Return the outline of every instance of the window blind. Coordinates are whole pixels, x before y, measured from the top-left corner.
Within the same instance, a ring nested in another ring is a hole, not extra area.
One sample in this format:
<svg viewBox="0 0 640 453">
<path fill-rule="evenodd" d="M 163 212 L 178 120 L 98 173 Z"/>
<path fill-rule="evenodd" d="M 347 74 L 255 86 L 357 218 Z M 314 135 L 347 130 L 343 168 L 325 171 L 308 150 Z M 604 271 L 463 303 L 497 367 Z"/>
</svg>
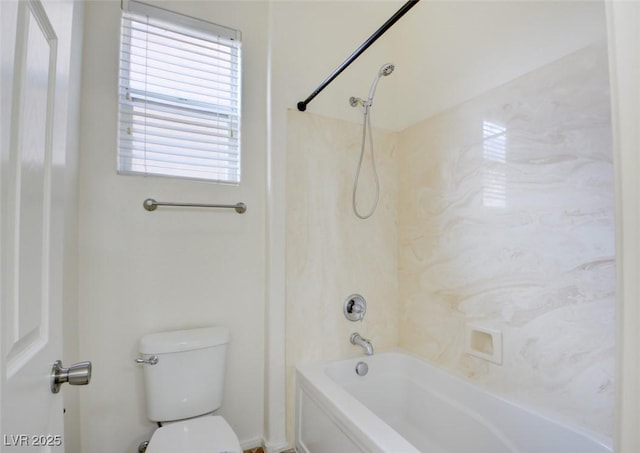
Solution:
<svg viewBox="0 0 640 453">
<path fill-rule="evenodd" d="M 118 173 L 162 175 L 237 184 L 240 180 L 240 103 L 241 49 L 240 32 L 135 2 L 129 1 L 122 15 L 120 64 Z"/>
</svg>

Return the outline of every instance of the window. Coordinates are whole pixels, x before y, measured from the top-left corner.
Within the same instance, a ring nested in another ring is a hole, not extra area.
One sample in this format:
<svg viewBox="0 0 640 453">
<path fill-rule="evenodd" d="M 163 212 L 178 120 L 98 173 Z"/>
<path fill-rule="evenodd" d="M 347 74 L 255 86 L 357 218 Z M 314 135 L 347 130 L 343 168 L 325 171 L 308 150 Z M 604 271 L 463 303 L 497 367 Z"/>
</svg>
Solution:
<svg viewBox="0 0 640 453">
<path fill-rule="evenodd" d="M 162 175 L 235 184 L 240 183 L 240 65 L 241 61 L 240 32 L 129 0 L 122 15 L 120 64 L 119 107 L 118 173 Z"/>
<path fill-rule="evenodd" d="M 485 120 L 483 123 L 483 156 L 484 160 L 483 167 L 483 205 L 487 207 L 503 208 L 506 207 L 507 192 L 506 193 L 507 181 L 506 165 L 507 151 L 507 130 L 505 126 Z"/>
</svg>

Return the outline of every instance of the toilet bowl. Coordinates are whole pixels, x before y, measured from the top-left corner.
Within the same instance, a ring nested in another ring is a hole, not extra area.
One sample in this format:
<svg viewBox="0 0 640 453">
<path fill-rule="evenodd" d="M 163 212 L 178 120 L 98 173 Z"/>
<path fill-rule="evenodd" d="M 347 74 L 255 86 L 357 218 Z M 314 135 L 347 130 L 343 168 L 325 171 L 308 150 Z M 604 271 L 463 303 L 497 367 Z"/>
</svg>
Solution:
<svg viewBox="0 0 640 453">
<path fill-rule="evenodd" d="M 242 453 L 237 436 L 223 417 L 209 415 L 170 424 L 156 429 L 144 453 Z"/>
<path fill-rule="evenodd" d="M 135 361 L 144 367 L 144 376 L 148 419 L 163 424 L 153 434 L 144 453 L 242 453 L 238 439 L 232 428 L 222 416 L 210 414 L 222 405 L 227 345 L 229 341 L 229 332 L 227 328 L 220 326 L 155 333 L 142 337 L 139 344 L 139 351 L 142 357 Z"/>
</svg>

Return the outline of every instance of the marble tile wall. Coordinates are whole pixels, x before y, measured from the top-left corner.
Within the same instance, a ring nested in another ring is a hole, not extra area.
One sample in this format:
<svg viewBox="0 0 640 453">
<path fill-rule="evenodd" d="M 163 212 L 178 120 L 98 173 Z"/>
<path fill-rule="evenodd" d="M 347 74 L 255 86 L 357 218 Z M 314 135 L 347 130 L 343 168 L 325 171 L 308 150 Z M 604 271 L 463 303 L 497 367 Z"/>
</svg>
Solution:
<svg viewBox="0 0 640 453">
<path fill-rule="evenodd" d="M 372 340 L 377 350 L 398 346 L 477 382 L 503 396 L 610 438 L 613 432 L 614 388 L 614 197 L 606 45 L 589 47 L 398 133 L 375 130 L 377 159 L 382 185 L 380 207 L 369 221 L 358 220 L 351 211 L 351 191 L 360 148 L 361 125 L 294 111 L 288 113 L 287 230 L 287 381 L 289 438 L 293 438 L 293 371 L 297 363 L 346 357 L 360 353 L 347 339 L 353 330 Z M 492 363 L 465 353 L 468 324 L 502 332 L 502 364 Z M 354 291 L 363 294 L 370 304 L 365 323 L 352 324 L 342 317 L 342 301 Z M 364 207 L 373 191 L 365 160 L 361 201 Z"/>
<path fill-rule="evenodd" d="M 614 189 L 606 45 L 588 47 L 403 131 L 399 136 L 398 225 L 399 346 L 474 380 L 506 397 L 609 436 L 613 434 L 614 385 L 614 303 L 615 293 L 614 244 Z M 503 358 L 501 366 L 465 353 L 465 327 L 469 323 L 503 332 Z"/>
<path fill-rule="evenodd" d="M 351 200 L 353 182 L 360 152 L 362 125 L 291 110 L 288 114 L 287 175 L 287 284 L 286 337 L 288 438 L 292 440 L 294 390 L 293 379 L 295 366 L 300 363 L 350 357 L 363 352 L 349 343 L 350 334 L 355 331 L 370 339 L 377 350 L 396 346 L 398 341 L 397 238 L 397 162 L 396 151 L 397 133 L 374 129 L 376 160 L 380 182 L 380 200 L 377 210 L 369 220 L 360 220 L 352 213 Z M 343 303 L 353 292 L 363 295 L 369 305 L 363 322 L 352 323 L 343 316 Z M 368 211 L 374 189 L 370 169 L 370 161 L 367 157 L 363 163 L 358 192 L 361 211 Z"/>
</svg>

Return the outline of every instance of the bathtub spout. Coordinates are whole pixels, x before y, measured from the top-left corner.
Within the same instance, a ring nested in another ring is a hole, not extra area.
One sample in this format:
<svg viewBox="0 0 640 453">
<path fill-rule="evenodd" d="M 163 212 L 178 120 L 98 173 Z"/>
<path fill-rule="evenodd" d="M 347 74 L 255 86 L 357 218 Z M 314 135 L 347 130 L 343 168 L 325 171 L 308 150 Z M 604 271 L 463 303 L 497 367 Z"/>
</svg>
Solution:
<svg viewBox="0 0 640 453">
<path fill-rule="evenodd" d="M 352 344 L 361 346 L 363 348 L 366 355 L 373 355 L 374 351 L 370 340 L 363 338 L 359 333 L 355 332 L 350 335 L 350 340 Z"/>
</svg>

